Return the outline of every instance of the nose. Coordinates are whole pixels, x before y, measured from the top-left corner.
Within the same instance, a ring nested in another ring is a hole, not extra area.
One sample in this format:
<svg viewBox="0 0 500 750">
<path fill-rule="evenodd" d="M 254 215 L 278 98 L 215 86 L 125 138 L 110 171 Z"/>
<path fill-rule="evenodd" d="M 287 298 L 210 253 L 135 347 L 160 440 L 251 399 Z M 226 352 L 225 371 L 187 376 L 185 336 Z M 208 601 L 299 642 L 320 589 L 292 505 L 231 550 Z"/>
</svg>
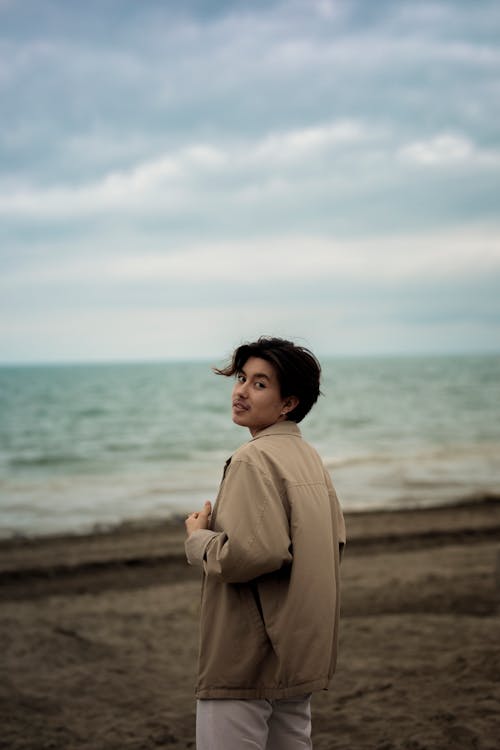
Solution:
<svg viewBox="0 0 500 750">
<path fill-rule="evenodd" d="M 244 382 L 237 381 L 235 385 L 234 391 L 237 396 L 242 398 L 246 398 L 247 396 L 247 384 L 248 383 Z"/>
</svg>

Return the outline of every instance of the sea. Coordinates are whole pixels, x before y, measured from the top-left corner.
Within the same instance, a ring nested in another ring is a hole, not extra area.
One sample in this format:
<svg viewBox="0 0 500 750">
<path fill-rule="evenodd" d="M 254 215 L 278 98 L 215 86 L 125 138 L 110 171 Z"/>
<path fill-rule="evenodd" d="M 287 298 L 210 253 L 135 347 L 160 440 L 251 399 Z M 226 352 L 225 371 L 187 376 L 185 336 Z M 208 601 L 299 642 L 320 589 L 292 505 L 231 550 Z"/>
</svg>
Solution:
<svg viewBox="0 0 500 750">
<path fill-rule="evenodd" d="M 213 374 L 210 362 L 160 362 L 151 363 L 0 366 L 0 537 L 29 537 L 106 530 L 125 523 L 140 523 L 180 517 L 216 496 L 224 462 L 237 447 L 251 438 L 247 430 L 232 424 L 230 407 L 232 380 Z M 410 508 L 478 500 L 500 494 L 500 355 L 474 356 L 339 357 L 323 360 L 322 397 L 301 424 L 303 436 L 318 449 L 330 473 L 345 511 Z"/>
</svg>

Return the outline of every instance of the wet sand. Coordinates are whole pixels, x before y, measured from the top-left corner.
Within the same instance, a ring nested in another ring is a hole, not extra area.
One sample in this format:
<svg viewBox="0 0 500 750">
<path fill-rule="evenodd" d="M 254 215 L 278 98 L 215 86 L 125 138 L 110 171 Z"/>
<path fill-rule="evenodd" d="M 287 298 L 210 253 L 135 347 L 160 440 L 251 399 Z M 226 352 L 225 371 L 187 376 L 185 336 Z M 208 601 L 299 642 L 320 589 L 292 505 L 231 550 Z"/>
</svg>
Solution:
<svg viewBox="0 0 500 750">
<path fill-rule="evenodd" d="M 103 750 L 165 748 L 194 748 L 194 699 L 199 591 L 199 572 L 188 567 L 183 556 L 183 528 L 181 522 L 123 527 L 112 532 L 75 537 L 0 542 L 1 612 L 0 748 L 19 749 Z M 426 750 L 433 748 L 498 750 L 500 743 L 500 498 L 487 498 L 462 506 L 401 512 L 347 515 L 349 541 L 342 566 L 343 583 L 340 658 L 332 689 L 313 697 L 313 736 L 315 749 Z"/>
</svg>

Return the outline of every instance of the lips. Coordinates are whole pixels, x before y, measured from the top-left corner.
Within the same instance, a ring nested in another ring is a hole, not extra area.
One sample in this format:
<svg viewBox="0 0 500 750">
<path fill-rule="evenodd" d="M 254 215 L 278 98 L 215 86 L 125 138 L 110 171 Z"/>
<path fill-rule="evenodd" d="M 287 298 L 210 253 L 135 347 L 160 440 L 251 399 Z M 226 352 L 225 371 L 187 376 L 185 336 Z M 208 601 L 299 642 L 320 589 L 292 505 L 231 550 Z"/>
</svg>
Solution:
<svg viewBox="0 0 500 750">
<path fill-rule="evenodd" d="M 233 400 L 233 408 L 240 411 L 245 411 L 249 410 L 249 406 L 245 403 L 244 402 L 239 400 L 235 400 L 234 402 Z"/>
</svg>

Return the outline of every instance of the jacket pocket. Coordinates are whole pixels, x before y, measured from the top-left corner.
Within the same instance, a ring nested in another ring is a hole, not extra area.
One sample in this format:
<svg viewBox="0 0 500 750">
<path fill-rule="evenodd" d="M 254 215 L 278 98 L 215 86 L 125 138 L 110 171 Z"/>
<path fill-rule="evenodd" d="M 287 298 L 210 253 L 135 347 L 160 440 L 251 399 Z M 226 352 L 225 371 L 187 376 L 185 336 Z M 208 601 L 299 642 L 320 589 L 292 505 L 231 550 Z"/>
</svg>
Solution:
<svg viewBox="0 0 500 750">
<path fill-rule="evenodd" d="M 267 630 L 265 624 L 262 606 L 259 594 L 257 582 L 250 582 L 252 583 L 239 585 L 239 592 L 242 609 L 245 613 L 246 620 L 249 626 L 259 639 L 269 641 Z"/>
</svg>

